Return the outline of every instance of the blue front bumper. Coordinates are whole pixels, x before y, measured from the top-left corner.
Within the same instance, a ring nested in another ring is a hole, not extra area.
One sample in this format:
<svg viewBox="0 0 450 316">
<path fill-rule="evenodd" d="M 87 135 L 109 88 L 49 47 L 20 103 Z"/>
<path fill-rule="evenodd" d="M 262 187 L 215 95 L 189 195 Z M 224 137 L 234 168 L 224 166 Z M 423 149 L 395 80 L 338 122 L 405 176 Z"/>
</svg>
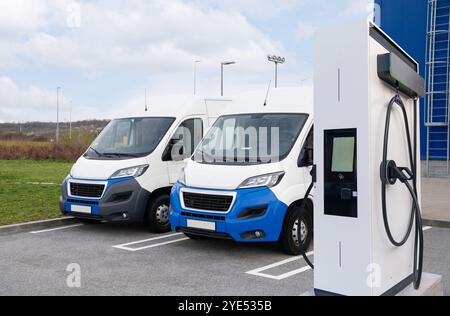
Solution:
<svg viewBox="0 0 450 316">
<path fill-rule="evenodd" d="M 229 213 L 223 214 L 195 211 L 183 209 L 180 199 L 180 190 L 186 187 L 178 182 L 172 189 L 171 198 L 170 221 L 173 231 L 185 231 L 188 227 L 187 223 L 188 219 L 214 222 L 216 225 L 216 232 L 205 234 L 214 237 L 216 236 L 222 238 L 227 235 L 237 242 L 275 242 L 279 240 L 285 216 L 288 206 L 279 200 L 269 188 L 244 189 L 232 191 L 237 194 L 233 207 Z M 242 213 L 249 210 L 260 209 L 266 209 L 265 213 L 261 216 L 254 218 L 239 218 Z M 256 231 L 265 233 L 261 238 L 251 238 L 251 233 Z M 219 219 L 213 219 L 213 217 L 222 217 Z M 213 195 L 215 190 L 210 190 Z M 192 189 L 201 189 L 199 188 L 189 188 Z"/>
</svg>

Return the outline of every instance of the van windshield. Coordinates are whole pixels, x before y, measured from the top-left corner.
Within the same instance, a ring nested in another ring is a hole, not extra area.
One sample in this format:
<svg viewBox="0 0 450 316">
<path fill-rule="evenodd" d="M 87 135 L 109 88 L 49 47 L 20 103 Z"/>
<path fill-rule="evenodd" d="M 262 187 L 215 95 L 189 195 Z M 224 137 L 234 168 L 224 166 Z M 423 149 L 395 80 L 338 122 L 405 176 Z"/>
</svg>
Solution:
<svg viewBox="0 0 450 316">
<path fill-rule="evenodd" d="M 93 143 L 84 156 L 90 159 L 122 159 L 143 157 L 147 156 L 153 152 L 159 144 L 167 132 L 174 122 L 176 118 L 127 118 L 114 120 L 110 122 Z"/>
<path fill-rule="evenodd" d="M 288 156 L 309 116 L 306 114 L 255 114 L 233 115 L 220 117 L 211 129 L 198 148 L 192 159 L 200 163 L 215 164 L 260 164 L 277 162 L 283 160 Z"/>
</svg>

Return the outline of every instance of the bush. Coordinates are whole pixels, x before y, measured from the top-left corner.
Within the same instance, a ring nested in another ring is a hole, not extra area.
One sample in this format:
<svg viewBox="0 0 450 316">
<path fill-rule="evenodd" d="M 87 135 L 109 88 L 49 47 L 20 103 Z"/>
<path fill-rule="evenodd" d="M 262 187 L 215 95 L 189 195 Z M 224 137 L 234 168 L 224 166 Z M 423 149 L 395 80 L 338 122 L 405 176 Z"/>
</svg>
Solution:
<svg viewBox="0 0 450 316">
<path fill-rule="evenodd" d="M 69 137 L 69 133 L 62 134 L 60 144 L 56 144 L 49 142 L 40 142 L 27 140 L 19 137 L 9 138 L 6 140 L 0 140 L 0 160 L 42 160 L 65 161 L 74 161 L 82 155 L 96 136 L 95 134 L 85 130 L 75 130 L 72 134 L 72 138 Z"/>
</svg>

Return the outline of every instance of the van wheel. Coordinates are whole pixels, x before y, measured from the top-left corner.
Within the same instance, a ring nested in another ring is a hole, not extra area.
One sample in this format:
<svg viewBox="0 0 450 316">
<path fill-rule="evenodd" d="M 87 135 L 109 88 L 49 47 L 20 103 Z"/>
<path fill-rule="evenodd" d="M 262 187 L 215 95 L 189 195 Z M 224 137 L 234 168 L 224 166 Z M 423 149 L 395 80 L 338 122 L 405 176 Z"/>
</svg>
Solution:
<svg viewBox="0 0 450 316">
<path fill-rule="evenodd" d="M 151 232 L 160 233 L 165 233 L 170 232 L 169 213 L 170 199 L 169 195 L 161 195 L 152 201 L 149 205 L 147 211 L 146 219 L 146 223 Z"/>
<path fill-rule="evenodd" d="M 301 254 L 300 247 L 300 242 L 302 242 L 303 248 L 306 251 L 309 247 L 312 241 L 313 229 L 312 220 L 310 215 L 308 211 L 300 208 L 299 207 L 295 207 L 288 213 L 284 223 L 282 233 L 279 242 L 281 248 L 285 253 L 289 255 L 293 255 L 297 256 Z"/>
</svg>

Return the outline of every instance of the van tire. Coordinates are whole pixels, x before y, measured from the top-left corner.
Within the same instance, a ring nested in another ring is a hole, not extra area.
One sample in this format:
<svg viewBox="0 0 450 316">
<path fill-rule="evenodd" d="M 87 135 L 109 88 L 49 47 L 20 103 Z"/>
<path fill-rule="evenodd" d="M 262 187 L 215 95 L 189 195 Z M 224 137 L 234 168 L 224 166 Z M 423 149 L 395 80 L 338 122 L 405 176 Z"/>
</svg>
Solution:
<svg viewBox="0 0 450 316">
<path fill-rule="evenodd" d="M 170 199 L 169 195 L 164 194 L 157 197 L 151 201 L 148 206 L 146 214 L 145 223 L 151 232 L 158 233 L 167 233 L 171 231 L 169 220 L 169 215 Z"/>
<path fill-rule="evenodd" d="M 279 244 L 281 248 L 286 254 L 296 256 L 301 255 L 300 247 L 298 243 L 295 238 L 296 237 L 298 242 L 302 238 L 298 235 L 299 229 L 294 227 L 297 221 L 299 223 L 303 222 L 303 229 L 306 236 L 303 240 L 303 248 L 306 252 L 308 250 L 312 240 L 313 232 L 313 228 L 312 219 L 310 213 L 306 210 L 299 207 L 293 207 L 287 214 L 284 222 Z"/>
</svg>

